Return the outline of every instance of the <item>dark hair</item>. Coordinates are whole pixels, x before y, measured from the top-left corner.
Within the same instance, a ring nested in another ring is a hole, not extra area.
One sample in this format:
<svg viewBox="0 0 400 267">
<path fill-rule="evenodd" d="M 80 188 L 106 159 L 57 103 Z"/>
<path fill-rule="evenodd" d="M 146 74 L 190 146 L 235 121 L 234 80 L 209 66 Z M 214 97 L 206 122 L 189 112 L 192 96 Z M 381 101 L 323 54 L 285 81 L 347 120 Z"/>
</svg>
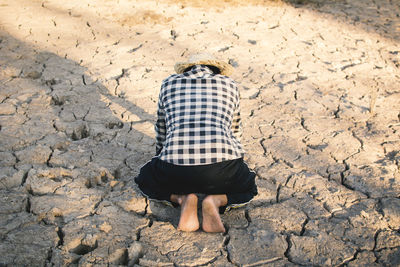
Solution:
<svg viewBox="0 0 400 267">
<path fill-rule="evenodd" d="M 208 68 L 215 74 L 219 74 L 221 73 L 220 69 L 214 66 L 210 65 L 202 65 L 200 66 L 204 66 Z M 195 65 L 193 66 L 191 66 L 187 68 L 182 72 L 185 72 L 190 71 Z"/>
<path fill-rule="evenodd" d="M 214 66 L 210 65 L 204 65 L 207 67 L 210 69 L 211 69 L 214 74 L 220 74 L 221 72 L 222 71 L 218 68 Z"/>
</svg>

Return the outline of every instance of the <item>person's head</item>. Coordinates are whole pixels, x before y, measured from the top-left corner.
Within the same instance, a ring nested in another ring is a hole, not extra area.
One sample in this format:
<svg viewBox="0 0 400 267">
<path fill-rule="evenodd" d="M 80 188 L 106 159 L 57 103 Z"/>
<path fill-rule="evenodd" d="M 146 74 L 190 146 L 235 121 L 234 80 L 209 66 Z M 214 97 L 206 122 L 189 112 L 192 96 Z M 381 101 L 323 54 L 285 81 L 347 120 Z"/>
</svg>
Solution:
<svg viewBox="0 0 400 267">
<path fill-rule="evenodd" d="M 229 64 L 223 61 L 217 59 L 211 55 L 206 53 L 202 53 L 198 54 L 195 54 L 189 57 L 188 61 L 186 62 L 180 62 L 176 63 L 174 67 L 176 72 L 179 74 L 191 69 L 193 66 L 198 65 L 204 65 L 208 67 L 216 74 L 221 74 L 227 76 L 231 75 L 233 71 L 233 67 Z"/>
</svg>

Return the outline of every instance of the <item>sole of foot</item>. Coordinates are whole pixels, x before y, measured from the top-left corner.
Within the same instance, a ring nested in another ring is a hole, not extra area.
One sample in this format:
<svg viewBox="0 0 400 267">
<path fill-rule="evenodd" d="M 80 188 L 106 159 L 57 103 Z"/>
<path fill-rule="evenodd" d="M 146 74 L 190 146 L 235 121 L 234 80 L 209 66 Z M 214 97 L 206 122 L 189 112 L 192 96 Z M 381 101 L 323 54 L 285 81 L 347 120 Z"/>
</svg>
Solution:
<svg viewBox="0 0 400 267">
<path fill-rule="evenodd" d="M 219 207 L 212 198 L 207 198 L 209 199 L 205 199 L 202 203 L 202 215 L 203 217 L 202 228 L 205 232 L 214 233 L 223 233 L 226 231 L 219 214 Z"/>
<path fill-rule="evenodd" d="M 181 213 L 179 222 L 177 230 L 181 231 L 190 232 L 193 232 L 199 229 L 199 224 L 197 212 L 197 205 L 198 199 L 196 195 L 194 194 L 190 194 L 188 195 L 183 197 L 181 203 Z"/>
</svg>

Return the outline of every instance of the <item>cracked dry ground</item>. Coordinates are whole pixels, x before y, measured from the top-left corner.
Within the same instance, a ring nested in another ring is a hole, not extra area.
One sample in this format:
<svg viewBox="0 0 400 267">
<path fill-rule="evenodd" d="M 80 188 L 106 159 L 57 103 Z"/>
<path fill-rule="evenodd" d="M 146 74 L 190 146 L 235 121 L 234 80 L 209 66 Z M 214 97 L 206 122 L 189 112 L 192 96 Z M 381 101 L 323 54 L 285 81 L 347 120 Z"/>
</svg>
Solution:
<svg viewBox="0 0 400 267">
<path fill-rule="evenodd" d="M 204 1 L 49 1 L 0 1 L 0 266 L 343 266 L 395 266 L 400 264 L 400 63 L 399 2 L 390 0 L 340 1 L 295 1 L 304 5 L 259 1 L 211 3 Z M 147 201 L 138 193 L 133 179 L 141 166 L 153 156 L 156 103 L 161 80 L 173 72 L 173 65 L 198 49 L 205 49 L 229 60 L 236 70 L 233 78 L 241 84 L 241 98 L 244 133 L 243 140 L 249 165 L 256 171 L 259 194 L 251 204 L 223 215 L 227 230 L 227 234 L 185 233 L 175 231 L 179 210 Z"/>
</svg>

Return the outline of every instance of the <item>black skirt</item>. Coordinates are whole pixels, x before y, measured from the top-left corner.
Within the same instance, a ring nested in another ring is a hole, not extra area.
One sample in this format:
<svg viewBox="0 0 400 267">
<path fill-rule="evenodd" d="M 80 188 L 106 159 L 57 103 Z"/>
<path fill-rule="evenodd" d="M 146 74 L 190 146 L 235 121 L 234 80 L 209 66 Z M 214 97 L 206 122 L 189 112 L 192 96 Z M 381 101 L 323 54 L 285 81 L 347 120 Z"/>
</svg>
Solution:
<svg viewBox="0 0 400 267">
<path fill-rule="evenodd" d="M 255 182 L 255 173 L 249 169 L 247 165 L 242 158 L 205 165 L 188 166 L 171 164 L 161 160 L 157 156 L 142 167 L 139 175 L 134 179 L 143 194 L 150 199 L 170 202 L 170 198 L 171 194 L 183 195 L 192 193 L 196 193 L 208 195 L 221 194 L 227 194 L 228 205 L 219 210 L 222 212 L 231 208 L 241 206 L 249 202 L 257 193 L 257 188 Z"/>
</svg>

